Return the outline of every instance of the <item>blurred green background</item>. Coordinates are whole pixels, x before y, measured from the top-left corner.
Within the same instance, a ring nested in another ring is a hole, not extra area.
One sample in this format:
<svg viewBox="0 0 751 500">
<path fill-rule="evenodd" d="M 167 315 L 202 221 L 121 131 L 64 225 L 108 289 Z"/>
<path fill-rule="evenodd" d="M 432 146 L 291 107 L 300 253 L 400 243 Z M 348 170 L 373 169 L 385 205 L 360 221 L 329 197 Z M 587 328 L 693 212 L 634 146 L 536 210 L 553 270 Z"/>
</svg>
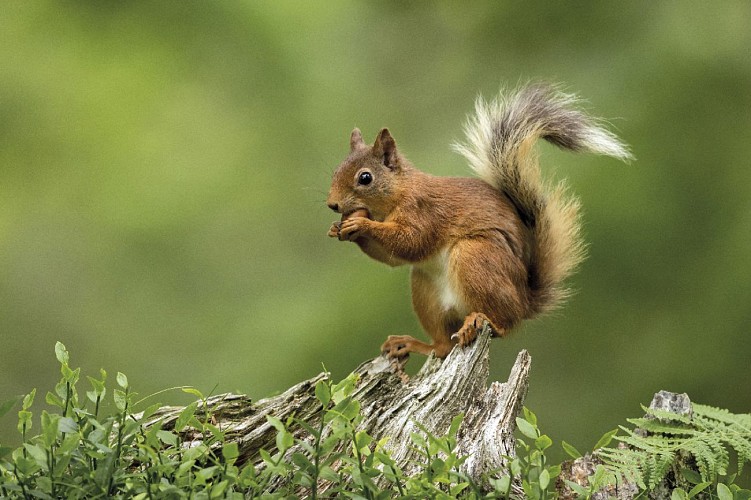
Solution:
<svg viewBox="0 0 751 500">
<path fill-rule="evenodd" d="M 492 97 L 502 85 L 540 79 L 560 82 L 587 99 L 591 112 L 608 119 L 638 158 L 629 166 L 602 157 L 576 156 L 540 145 L 543 166 L 567 180 L 582 200 L 590 256 L 571 283 L 578 293 L 560 313 L 527 323 L 514 336 L 493 343 L 491 379 L 504 380 L 518 350 L 527 348 L 534 359 L 528 406 L 538 413 L 543 430 L 584 450 L 626 417 L 638 415 L 656 390 L 686 391 L 694 400 L 743 412 L 750 411 L 751 241 L 751 8 L 747 2 L 693 3 L 328 2 L 316 5 L 287 0 L 271 2 L 8 2 L 0 16 L 0 400 L 39 388 L 37 408 L 58 377 L 53 344 L 63 341 L 85 374 L 123 371 L 142 395 L 175 385 L 194 385 L 205 393 L 239 391 L 260 399 L 320 372 L 322 362 L 338 379 L 375 354 L 388 333 L 422 334 L 409 302 L 408 269 L 391 269 L 367 258 L 354 246 L 325 237 L 333 216 L 324 203 L 332 170 L 347 154 L 349 132 L 357 125 L 371 142 L 380 127 L 389 126 L 405 155 L 419 167 L 436 174 L 470 175 L 465 162 L 450 150 L 478 93 Z M 16 442 L 13 414 L 0 419 L 0 442 Z M 164 402 L 186 402 L 188 396 L 172 393 L 158 397 Z"/>
</svg>

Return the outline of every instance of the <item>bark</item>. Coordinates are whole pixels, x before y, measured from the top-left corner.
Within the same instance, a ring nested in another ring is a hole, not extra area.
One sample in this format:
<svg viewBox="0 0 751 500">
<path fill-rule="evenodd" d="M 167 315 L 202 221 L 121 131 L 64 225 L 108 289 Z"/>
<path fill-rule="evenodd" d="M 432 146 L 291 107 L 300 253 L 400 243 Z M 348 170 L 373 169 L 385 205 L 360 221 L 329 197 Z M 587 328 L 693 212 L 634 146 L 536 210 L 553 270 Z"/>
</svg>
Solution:
<svg viewBox="0 0 751 500">
<path fill-rule="evenodd" d="M 471 346 L 454 349 L 443 361 L 430 356 L 417 375 L 410 379 L 402 370 L 402 365 L 381 356 L 364 363 L 355 370 L 360 377 L 354 396 L 360 403 L 363 418 L 359 427 L 377 440 L 388 436 L 391 455 L 406 475 L 413 475 L 420 468 L 412 450 L 410 434 L 418 431 L 418 422 L 434 435 L 441 436 L 447 433 L 452 419 L 459 413 L 466 415 L 457 435 L 458 454 L 470 456 L 463 466 L 463 471 L 478 484 L 484 484 L 487 475 L 496 476 L 505 466 L 503 457 L 515 455 L 515 418 L 521 410 L 527 390 L 531 359 L 527 351 L 519 352 L 507 382 L 487 385 L 490 332 L 486 327 Z M 318 426 L 321 408 L 315 397 L 314 389 L 317 382 L 325 378 L 325 373 L 298 384 L 277 396 L 253 402 L 247 396 L 232 394 L 219 395 L 208 399 L 207 404 L 219 427 L 226 431 L 227 439 L 238 442 L 240 451 L 239 463 L 252 462 L 258 466 L 262 463 L 259 452 L 262 448 L 272 454 L 276 452 L 276 430 L 266 421 L 266 415 L 273 415 L 284 421 L 292 414 L 314 426 Z M 149 421 L 154 422 L 161 420 L 164 427 L 170 428 L 183 408 L 166 407 L 159 410 Z M 202 437 L 187 430 L 184 439 L 200 441 Z M 298 437 L 305 438 L 305 431 L 299 428 L 294 431 Z"/>
</svg>

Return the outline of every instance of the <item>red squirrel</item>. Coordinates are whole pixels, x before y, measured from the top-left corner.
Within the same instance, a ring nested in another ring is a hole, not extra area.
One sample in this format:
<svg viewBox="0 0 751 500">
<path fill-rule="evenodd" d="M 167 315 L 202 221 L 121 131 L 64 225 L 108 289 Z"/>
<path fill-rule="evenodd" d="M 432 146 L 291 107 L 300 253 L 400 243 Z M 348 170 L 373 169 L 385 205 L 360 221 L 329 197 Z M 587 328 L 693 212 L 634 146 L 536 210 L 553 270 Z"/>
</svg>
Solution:
<svg viewBox="0 0 751 500">
<path fill-rule="evenodd" d="M 433 341 L 429 344 L 409 336 L 391 335 L 381 347 L 387 357 L 402 358 L 412 352 L 444 358 L 456 344 L 463 346 L 472 342 L 485 321 L 495 336 L 504 336 L 521 321 L 554 308 L 569 294 L 563 283 L 584 258 L 584 245 L 580 236 L 579 201 L 568 194 L 563 184 L 549 184 L 542 179 L 534 144 L 539 137 L 567 150 L 600 153 L 626 161 L 632 158 L 626 146 L 591 117 L 576 107 L 577 99 L 548 84 L 532 84 L 488 102 L 478 97 L 474 116 L 466 124 L 467 143 L 454 146 L 465 157 L 479 178 L 434 176 L 416 169 L 399 151 L 389 129 L 381 129 L 372 147 L 365 144 L 358 128 L 351 133 L 349 156 L 336 168 L 327 200 L 328 207 L 342 216 L 329 229 L 328 236 L 357 244 L 368 256 L 391 266 L 411 265 L 412 304 L 420 322 Z"/>
</svg>

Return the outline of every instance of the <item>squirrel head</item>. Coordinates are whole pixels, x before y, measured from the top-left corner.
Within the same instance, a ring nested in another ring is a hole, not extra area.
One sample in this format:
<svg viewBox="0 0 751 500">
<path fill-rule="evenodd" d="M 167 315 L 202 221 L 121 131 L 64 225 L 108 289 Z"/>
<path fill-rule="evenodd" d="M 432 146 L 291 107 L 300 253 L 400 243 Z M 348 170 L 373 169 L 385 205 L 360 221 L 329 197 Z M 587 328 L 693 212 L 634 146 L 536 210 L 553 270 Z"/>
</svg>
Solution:
<svg viewBox="0 0 751 500">
<path fill-rule="evenodd" d="M 402 159 L 398 153 L 395 141 L 387 128 L 381 129 L 372 147 L 365 144 L 359 129 L 355 128 L 350 135 L 350 154 L 338 167 L 334 173 L 327 201 L 329 208 L 343 215 L 343 220 L 355 212 L 366 210 L 370 219 L 382 221 L 394 208 L 399 192 L 399 179 L 409 167 L 406 161 Z"/>
</svg>

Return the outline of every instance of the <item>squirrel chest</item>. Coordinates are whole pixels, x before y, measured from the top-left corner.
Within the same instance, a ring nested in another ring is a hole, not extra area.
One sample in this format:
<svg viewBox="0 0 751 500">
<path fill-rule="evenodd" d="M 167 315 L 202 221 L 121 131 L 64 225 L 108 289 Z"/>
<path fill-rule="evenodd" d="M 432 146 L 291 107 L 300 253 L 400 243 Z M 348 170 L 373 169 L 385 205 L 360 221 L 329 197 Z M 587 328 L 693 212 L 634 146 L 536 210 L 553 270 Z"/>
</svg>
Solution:
<svg viewBox="0 0 751 500">
<path fill-rule="evenodd" d="M 444 247 L 429 258 L 412 266 L 412 272 L 416 274 L 423 286 L 428 287 L 427 293 L 433 295 L 433 299 L 437 302 L 443 311 L 456 311 L 457 315 L 464 315 L 468 314 L 468 309 L 460 293 L 451 268 L 450 247 Z"/>
</svg>

